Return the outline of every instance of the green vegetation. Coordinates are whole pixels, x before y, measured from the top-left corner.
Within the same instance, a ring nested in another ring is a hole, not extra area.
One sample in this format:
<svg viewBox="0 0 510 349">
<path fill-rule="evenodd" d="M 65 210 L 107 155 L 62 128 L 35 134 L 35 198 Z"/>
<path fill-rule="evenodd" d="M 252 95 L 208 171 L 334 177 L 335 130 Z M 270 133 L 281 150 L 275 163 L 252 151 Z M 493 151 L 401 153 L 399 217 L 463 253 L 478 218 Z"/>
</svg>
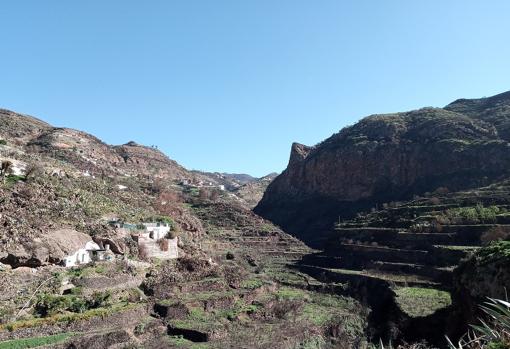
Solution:
<svg viewBox="0 0 510 349">
<path fill-rule="evenodd" d="M 308 296 L 305 291 L 298 289 L 291 288 L 287 287 L 281 287 L 276 293 L 276 298 L 279 300 L 290 300 L 303 299 L 303 300 L 308 298 Z"/>
<path fill-rule="evenodd" d="M 475 256 L 477 264 L 486 264 L 506 259 L 510 259 L 510 241 L 500 241 L 492 243 L 488 246 L 481 249 L 479 251 Z"/>
<path fill-rule="evenodd" d="M 247 289 L 253 290 L 261 287 L 265 285 L 265 283 L 263 280 L 256 278 L 254 278 L 252 279 L 245 280 L 241 283 L 241 287 Z"/>
<path fill-rule="evenodd" d="M 321 336 L 317 335 L 307 339 L 296 348 L 299 349 L 321 349 L 326 347 L 326 343 L 325 339 Z"/>
<path fill-rule="evenodd" d="M 396 300 L 402 310 L 412 317 L 420 317 L 432 314 L 439 309 L 443 308 L 451 304 L 451 298 L 448 292 L 430 288 L 408 287 L 404 287 L 394 290 L 397 295 Z"/>
<path fill-rule="evenodd" d="M 0 349 L 21 349 L 34 348 L 42 346 L 47 346 L 52 345 L 63 342 L 75 334 L 72 333 L 63 333 L 49 336 L 19 339 L 1 342 L 0 343 Z"/>
<path fill-rule="evenodd" d="M 7 141 L 3 139 L 0 139 L 0 145 L 6 145 L 7 143 Z"/>
<path fill-rule="evenodd" d="M 494 206 L 485 207 L 478 203 L 475 207 L 466 207 L 454 208 L 446 210 L 444 218 L 446 218 L 448 223 L 459 224 L 469 224 L 488 223 L 492 223 L 496 222 L 496 218 L 498 214 L 505 213 L 506 209 L 498 206 Z"/>
<path fill-rule="evenodd" d="M 104 308 L 99 308 L 88 310 L 82 313 L 73 313 L 57 314 L 42 318 L 34 318 L 25 320 L 21 320 L 5 324 L 0 324 L 0 330 L 4 330 L 13 331 L 22 328 L 28 328 L 39 327 L 45 325 L 49 325 L 62 322 L 71 322 L 83 320 L 88 320 L 95 317 L 103 317 L 110 316 L 116 313 L 128 310 L 140 306 L 140 304 L 130 303 L 132 304 L 121 303 L 120 303 Z"/>
<path fill-rule="evenodd" d="M 6 177 L 5 179 L 7 184 L 11 184 L 11 185 L 21 181 L 25 181 L 26 180 L 25 176 L 17 175 L 13 175 L 11 174 L 7 176 Z"/>
<path fill-rule="evenodd" d="M 35 305 L 35 310 L 38 315 L 42 317 L 45 317 L 68 311 L 75 313 L 84 313 L 86 310 L 110 306 L 111 297 L 111 293 L 107 291 L 103 292 L 96 292 L 92 294 L 92 296 L 86 299 L 75 295 L 55 295 L 46 293 L 39 295 Z"/>
<path fill-rule="evenodd" d="M 488 318 L 488 321 L 480 320 L 480 325 L 471 325 L 472 329 L 469 333 L 462 337 L 458 344 L 454 345 L 448 338 L 449 345 L 451 349 L 506 349 L 510 347 L 510 303 L 502 300 L 494 299 L 490 299 L 480 307 Z"/>
</svg>

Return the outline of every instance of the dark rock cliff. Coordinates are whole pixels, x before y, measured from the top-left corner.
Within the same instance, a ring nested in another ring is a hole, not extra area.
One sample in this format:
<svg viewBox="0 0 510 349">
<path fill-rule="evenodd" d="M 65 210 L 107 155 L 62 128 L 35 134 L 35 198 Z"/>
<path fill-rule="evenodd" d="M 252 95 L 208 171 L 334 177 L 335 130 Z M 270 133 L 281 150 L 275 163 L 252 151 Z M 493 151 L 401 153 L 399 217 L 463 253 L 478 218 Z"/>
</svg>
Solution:
<svg viewBox="0 0 510 349">
<path fill-rule="evenodd" d="M 269 187 L 255 211 L 309 242 L 315 242 L 321 239 L 321 230 L 331 228 L 335 219 L 350 217 L 360 211 L 373 207 L 379 203 L 409 198 L 413 195 L 446 187 L 453 191 L 483 185 L 508 174 L 510 169 L 510 147 L 507 136 L 507 122 L 510 118 L 510 92 L 481 100 L 459 100 L 444 108 L 428 108 L 402 113 L 368 116 L 353 126 L 344 129 L 312 148 L 297 144 L 293 144 L 288 167 Z"/>
</svg>

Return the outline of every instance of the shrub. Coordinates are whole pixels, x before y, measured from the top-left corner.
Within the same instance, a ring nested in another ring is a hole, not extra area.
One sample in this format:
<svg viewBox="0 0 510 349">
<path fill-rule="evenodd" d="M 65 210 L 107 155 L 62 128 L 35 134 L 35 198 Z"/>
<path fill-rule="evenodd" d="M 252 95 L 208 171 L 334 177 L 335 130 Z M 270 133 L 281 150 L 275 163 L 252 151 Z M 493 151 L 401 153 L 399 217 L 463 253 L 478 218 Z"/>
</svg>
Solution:
<svg viewBox="0 0 510 349">
<path fill-rule="evenodd" d="M 233 252 L 229 251 L 226 254 L 226 259 L 229 260 L 234 260 L 235 258 L 235 256 Z"/>
<path fill-rule="evenodd" d="M 23 176 L 15 175 L 10 174 L 12 175 L 7 175 L 6 179 L 7 183 L 12 184 L 14 184 L 21 181 L 25 181 L 27 179 Z"/>
<path fill-rule="evenodd" d="M 279 301 L 275 304 L 271 310 L 274 316 L 279 319 L 283 319 L 296 314 L 300 312 L 304 305 L 304 301 L 299 299 L 284 299 Z"/>
<path fill-rule="evenodd" d="M 6 145 L 7 143 L 7 141 L 3 139 L 0 139 L 0 145 Z"/>
<path fill-rule="evenodd" d="M 167 239 L 163 238 L 164 239 L 160 239 L 157 241 L 159 246 L 162 252 L 163 251 L 168 251 L 169 247 L 169 241 Z"/>
<path fill-rule="evenodd" d="M 43 294 L 38 297 L 37 302 L 35 306 L 35 311 L 39 316 L 44 317 L 68 311 L 79 313 L 86 311 L 88 308 L 86 301 L 73 295 L 64 296 L 47 294 Z"/>
<path fill-rule="evenodd" d="M 175 224 L 169 232 L 168 231 L 167 238 L 170 239 L 174 239 L 179 236 L 180 236 L 181 232 L 181 231 L 178 225 Z"/>
<path fill-rule="evenodd" d="M 451 222 L 463 224 L 491 223 L 496 222 L 496 216 L 501 213 L 505 212 L 505 210 L 497 206 L 493 206 L 485 207 L 479 204 L 474 207 L 464 207 L 446 210 L 446 216 Z"/>
<path fill-rule="evenodd" d="M 111 305 L 112 303 L 112 296 L 110 291 L 106 291 L 102 292 L 94 292 L 91 297 L 88 301 L 87 304 L 89 309 L 96 308 L 107 307 Z"/>
<path fill-rule="evenodd" d="M 490 298 L 480 307 L 489 319 L 486 321 L 480 319 L 480 325 L 471 325 L 472 329 L 462 337 L 455 346 L 448 338 L 448 342 L 451 349 L 504 349 L 510 347 L 510 303 L 502 300 Z"/>
<path fill-rule="evenodd" d="M 94 292 L 90 298 L 84 298 L 73 295 L 61 295 L 43 294 L 38 297 L 35 307 L 36 313 L 41 317 L 45 317 L 68 311 L 74 313 L 83 313 L 91 309 L 107 307 L 111 305 L 111 294 L 108 290 L 104 292 Z"/>
<path fill-rule="evenodd" d="M 494 241 L 506 240 L 510 237 L 510 233 L 509 229 L 506 228 L 501 226 L 497 226 L 497 227 L 492 228 L 484 233 L 482 235 L 480 239 L 484 245 L 487 245 Z"/>
</svg>

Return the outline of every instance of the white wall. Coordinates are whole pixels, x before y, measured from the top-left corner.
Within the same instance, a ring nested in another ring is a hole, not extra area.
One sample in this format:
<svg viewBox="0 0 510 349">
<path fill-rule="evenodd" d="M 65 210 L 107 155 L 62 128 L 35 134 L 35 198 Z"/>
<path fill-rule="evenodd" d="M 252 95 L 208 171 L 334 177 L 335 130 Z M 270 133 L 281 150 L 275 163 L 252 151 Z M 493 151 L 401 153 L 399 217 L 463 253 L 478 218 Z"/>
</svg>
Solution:
<svg viewBox="0 0 510 349">
<path fill-rule="evenodd" d="M 64 259 L 64 263 L 65 267 L 71 267 L 84 264 L 87 264 L 91 262 L 90 252 L 88 251 L 99 250 L 100 248 L 94 241 L 90 241 L 86 243 L 84 248 L 78 250 L 73 254 L 68 256 Z"/>
<path fill-rule="evenodd" d="M 153 223 L 144 223 L 144 224 L 147 234 L 146 233 L 143 235 L 149 237 L 150 233 L 154 233 L 153 238 L 154 240 L 158 240 L 163 238 L 167 235 L 170 230 L 170 226 L 166 225 L 164 225 L 158 226 Z"/>
<path fill-rule="evenodd" d="M 91 261 L 89 252 L 85 249 L 79 249 L 79 250 L 74 253 L 74 254 L 70 255 L 65 258 L 64 263 L 66 267 L 70 267 L 78 265 L 90 263 L 90 261 Z"/>
</svg>

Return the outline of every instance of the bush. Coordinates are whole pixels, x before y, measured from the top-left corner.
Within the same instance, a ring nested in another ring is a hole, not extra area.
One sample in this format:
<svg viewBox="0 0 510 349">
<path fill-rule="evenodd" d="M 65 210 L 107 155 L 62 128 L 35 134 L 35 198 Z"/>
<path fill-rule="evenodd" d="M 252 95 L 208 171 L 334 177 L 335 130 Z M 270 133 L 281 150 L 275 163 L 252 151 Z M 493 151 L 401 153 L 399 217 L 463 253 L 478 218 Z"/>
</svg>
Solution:
<svg viewBox="0 0 510 349">
<path fill-rule="evenodd" d="M 294 316 L 301 311 L 304 305 L 304 301 L 297 299 L 285 299 L 279 301 L 273 306 L 271 310 L 274 316 L 279 319 L 284 319 L 290 316 Z"/>
<path fill-rule="evenodd" d="M 174 224 L 172 227 L 172 229 L 168 232 L 167 237 L 169 239 L 174 239 L 179 236 L 181 235 L 181 230 L 178 224 Z"/>
<path fill-rule="evenodd" d="M 226 259 L 229 260 L 234 260 L 235 258 L 235 256 L 233 252 L 229 251 L 226 254 Z"/>
<path fill-rule="evenodd" d="M 108 290 L 104 292 L 94 292 L 91 297 L 87 299 L 73 295 L 62 295 L 43 294 L 38 297 L 35 307 L 36 313 L 41 317 L 45 317 L 68 311 L 74 313 L 83 313 L 90 309 L 105 307 L 111 306 L 111 294 Z"/>
<path fill-rule="evenodd" d="M 501 213 L 505 213 L 505 209 L 495 206 L 484 207 L 483 205 L 479 204 L 474 207 L 464 207 L 446 210 L 446 216 L 452 223 L 463 224 L 493 223 L 496 222 L 496 216 Z"/>
<path fill-rule="evenodd" d="M 464 335 L 455 346 L 448 338 L 449 345 L 451 349 L 505 349 L 510 347 L 510 303 L 502 300 L 489 298 L 480 308 L 486 315 L 488 319 L 485 321 L 480 319 L 480 325 L 471 325 L 472 330 Z"/>
<path fill-rule="evenodd" d="M 91 297 L 87 302 L 88 308 L 90 309 L 97 308 L 108 307 L 112 305 L 112 296 L 110 291 L 105 291 L 103 292 L 94 292 Z"/>
<path fill-rule="evenodd" d="M 0 139 L 0 145 L 6 145 L 7 143 L 7 141 L 2 139 Z"/>
<path fill-rule="evenodd" d="M 161 251 L 165 251 L 165 252 L 169 250 L 169 242 L 168 240 L 163 238 L 164 239 L 159 239 L 157 242 L 159 246 Z"/>
<path fill-rule="evenodd" d="M 79 313 L 83 312 L 87 310 L 87 305 L 86 301 L 73 295 L 63 296 L 47 294 L 41 294 L 38 298 L 35 308 L 36 313 L 41 317 L 45 317 L 68 311 Z"/>
<path fill-rule="evenodd" d="M 510 237 L 510 233 L 509 229 L 501 226 L 498 226 L 493 228 L 482 234 L 481 238 L 480 239 L 484 245 L 487 245 L 495 241 L 506 240 Z"/>
</svg>

